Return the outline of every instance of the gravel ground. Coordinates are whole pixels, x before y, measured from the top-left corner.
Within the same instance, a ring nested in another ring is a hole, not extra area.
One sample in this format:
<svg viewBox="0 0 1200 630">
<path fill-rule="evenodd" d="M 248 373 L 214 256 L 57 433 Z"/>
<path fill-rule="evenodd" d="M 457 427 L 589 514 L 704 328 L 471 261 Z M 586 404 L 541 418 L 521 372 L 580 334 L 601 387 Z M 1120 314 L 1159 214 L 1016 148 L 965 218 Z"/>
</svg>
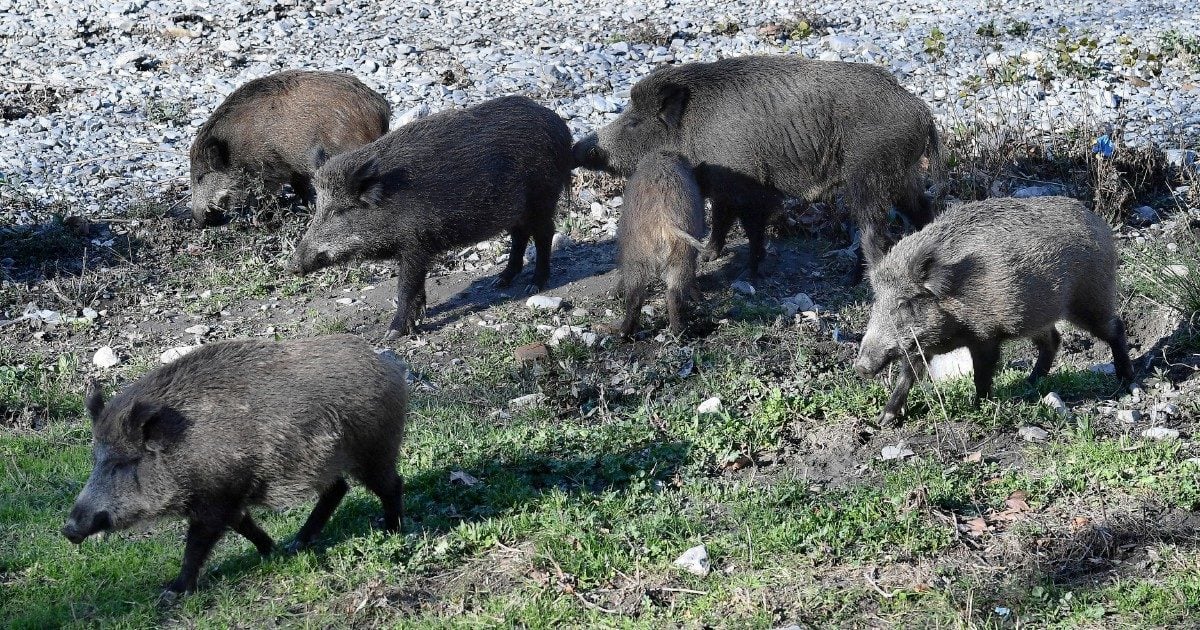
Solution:
<svg viewBox="0 0 1200 630">
<path fill-rule="evenodd" d="M 783 53 L 875 63 L 890 67 L 906 87 L 928 100 L 948 132 L 996 123 L 1059 132 L 1123 121 L 1128 144 L 1194 145 L 1200 124 L 1200 25 L 1194 3 L 1183 1 L 1030 2 L 1018 1 L 832 3 L 808 5 L 801 14 L 793 2 L 662 1 L 643 2 L 462 0 L 430 4 L 284 0 L 260 2 L 0 0 L 0 62 L 4 120 L 0 125 L 0 181 L 18 181 L 37 201 L 68 201 L 90 216 L 120 216 L 141 198 L 185 195 L 188 147 L 197 127 L 229 92 L 247 80 L 289 67 L 351 71 L 389 98 L 396 117 L 423 104 L 436 111 L 514 93 L 526 94 L 559 111 L 578 136 L 614 117 L 626 103 L 631 85 L 658 65 L 755 53 Z M 12 217 L 19 223 L 37 219 L 26 214 Z"/>
</svg>

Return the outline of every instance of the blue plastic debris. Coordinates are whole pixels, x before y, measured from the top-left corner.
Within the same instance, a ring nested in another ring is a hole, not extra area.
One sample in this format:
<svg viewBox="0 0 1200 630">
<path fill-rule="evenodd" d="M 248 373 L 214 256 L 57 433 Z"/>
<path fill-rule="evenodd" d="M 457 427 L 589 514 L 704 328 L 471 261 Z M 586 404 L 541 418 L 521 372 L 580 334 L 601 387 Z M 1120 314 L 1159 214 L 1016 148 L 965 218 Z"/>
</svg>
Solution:
<svg viewBox="0 0 1200 630">
<path fill-rule="evenodd" d="M 1110 158 L 1114 151 L 1114 146 L 1109 136 L 1106 134 L 1097 138 L 1093 146 L 1093 152 L 1100 155 L 1105 158 Z"/>
</svg>

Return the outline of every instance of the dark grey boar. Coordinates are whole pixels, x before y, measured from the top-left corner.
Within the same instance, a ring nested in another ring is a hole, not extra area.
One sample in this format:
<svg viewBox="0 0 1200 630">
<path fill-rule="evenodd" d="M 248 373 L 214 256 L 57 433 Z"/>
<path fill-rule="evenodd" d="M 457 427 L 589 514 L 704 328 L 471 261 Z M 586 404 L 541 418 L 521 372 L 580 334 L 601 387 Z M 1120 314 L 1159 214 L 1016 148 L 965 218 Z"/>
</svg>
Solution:
<svg viewBox="0 0 1200 630">
<path fill-rule="evenodd" d="M 1108 224 L 1076 201 L 1059 196 L 1027 199 L 1002 198 L 964 204 L 947 211 L 923 229 L 900 240 L 869 275 L 876 296 L 855 367 L 865 378 L 876 374 L 896 359 L 903 362 L 902 374 L 879 420 L 889 424 L 897 418 L 914 381 L 924 371 L 925 358 L 966 346 L 973 362 L 976 401 L 989 396 L 1002 342 L 1017 337 L 1031 338 L 1039 353 L 1029 379 L 1032 383 L 1048 373 L 1061 342 L 1054 323 L 1065 319 L 1111 345 L 1117 376 L 1128 386 L 1134 378 L 1123 323 L 1116 313 L 1116 271 L 1118 259 Z"/>
<path fill-rule="evenodd" d="M 621 328 L 622 334 L 629 336 L 636 332 L 649 284 L 661 275 L 665 279 L 669 328 L 675 334 L 682 333 L 685 302 L 697 296 L 695 281 L 697 257 L 703 246 L 699 241 L 704 235 L 704 201 L 689 164 L 680 154 L 655 151 L 643 157 L 625 187 L 617 234 L 620 277 L 619 291 L 624 295 L 626 313 Z"/>
<path fill-rule="evenodd" d="M 561 192 L 568 186 L 572 167 L 570 130 L 557 114 L 527 98 L 510 95 L 464 109 L 443 111 L 399 128 L 371 145 L 330 158 L 316 173 L 317 207 L 306 233 L 297 246 L 288 268 L 302 274 L 355 258 L 396 258 L 399 272 L 397 312 L 390 325 L 389 339 L 411 331 L 425 305 L 425 276 L 433 257 L 449 249 L 474 244 L 508 229 L 513 239 L 506 267 L 498 276 L 499 285 L 508 286 L 522 269 L 524 253 L 531 236 L 537 248 L 532 284 L 543 289 L 549 277 L 555 210 Z"/>
<path fill-rule="evenodd" d="M 932 218 L 931 204 L 924 194 L 924 157 L 934 167 L 940 164 L 938 132 L 927 104 L 901 87 L 887 70 L 868 64 L 818 61 L 792 56 L 751 56 L 659 68 L 633 86 L 629 108 L 610 124 L 576 144 L 573 153 L 580 166 L 628 176 L 643 155 L 658 148 L 679 152 L 695 165 L 700 188 L 712 202 L 712 230 L 704 259 L 720 256 L 734 218 L 739 219 L 750 241 L 749 274 L 756 278 L 765 252 L 765 227 L 786 196 L 815 200 L 839 188 L 862 232 L 863 253 L 870 266 L 888 249 L 887 214 L 893 204 L 919 228 Z"/>
<path fill-rule="evenodd" d="M 244 206 L 251 187 L 261 181 L 266 191 L 272 192 L 289 183 L 307 204 L 312 202 L 311 182 L 313 154 L 317 152 L 333 155 L 370 143 L 389 131 L 390 108 L 385 98 L 348 74 L 314 71 L 286 71 L 247 82 L 229 95 L 201 127 L 190 149 L 193 222 L 200 227 L 221 221 L 227 211 Z"/>
<path fill-rule="evenodd" d="M 403 515 L 403 483 L 395 468 L 407 407 L 406 370 L 402 364 L 377 357 L 370 346 L 349 334 L 283 342 L 240 340 L 209 344 L 169 364 L 156 368 L 104 403 L 98 388 L 92 387 L 85 402 L 93 421 L 93 471 L 75 502 L 62 533 L 74 544 L 97 532 L 122 529 L 161 516 L 184 516 L 189 523 L 181 572 L 166 588 L 168 592 L 194 591 L 200 568 L 227 527 L 248 538 L 262 555 L 272 552 L 273 540 L 255 523 L 248 510 L 253 504 L 281 508 L 318 494 L 318 502 L 291 545 L 297 550 L 313 543 L 349 488 L 343 474 L 353 476 L 381 499 L 386 530 L 398 532 Z"/>
</svg>

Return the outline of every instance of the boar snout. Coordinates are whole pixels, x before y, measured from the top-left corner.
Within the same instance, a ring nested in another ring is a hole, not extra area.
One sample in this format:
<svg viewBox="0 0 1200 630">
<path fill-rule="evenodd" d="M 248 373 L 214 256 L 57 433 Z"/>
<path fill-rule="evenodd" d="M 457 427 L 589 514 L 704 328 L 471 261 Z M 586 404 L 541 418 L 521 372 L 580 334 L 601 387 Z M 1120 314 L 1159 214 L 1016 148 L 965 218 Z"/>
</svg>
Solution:
<svg viewBox="0 0 1200 630">
<path fill-rule="evenodd" d="M 577 166 L 595 170 L 600 170 L 606 168 L 608 160 L 606 152 L 599 147 L 597 134 L 593 133 L 582 139 L 573 146 L 572 151 L 573 157 Z"/>
<path fill-rule="evenodd" d="M 315 271 L 331 264 L 330 258 L 327 252 L 323 251 L 319 251 L 302 241 L 296 248 L 287 266 L 289 272 L 299 276 Z"/>
<path fill-rule="evenodd" d="M 66 523 L 62 529 L 63 534 L 72 544 L 80 544 L 88 537 L 96 533 L 109 530 L 113 526 L 110 514 L 106 511 L 92 512 L 87 508 L 76 505 L 73 509 Z"/>
</svg>

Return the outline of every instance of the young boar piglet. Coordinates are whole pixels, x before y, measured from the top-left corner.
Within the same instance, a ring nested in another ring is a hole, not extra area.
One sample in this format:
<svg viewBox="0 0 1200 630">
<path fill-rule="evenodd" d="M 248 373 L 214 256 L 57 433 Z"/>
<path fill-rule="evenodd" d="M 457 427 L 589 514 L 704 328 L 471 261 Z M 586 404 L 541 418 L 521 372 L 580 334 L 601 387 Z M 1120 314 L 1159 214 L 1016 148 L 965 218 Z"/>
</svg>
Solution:
<svg viewBox="0 0 1200 630">
<path fill-rule="evenodd" d="M 840 189 L 862 233 L 863 252 L 869 264 L 877 263 L 888 246 L 887 215 L 893 204 L 919 228 L 932 218 L 932 208 L 924 193 L 925 162 L 936 169 L 940 164 L 938 134 L 928 105 L 899 85 L 890 72 L 870 64 L 818 61 L 795 55 L 736 57 L 713 62 L 662 66 L 633 86 L 628 108 L 614 121 L 577 143 L 573 150 L 580 166 L 628 176 L 646 153 L 662 149 L 680 152 L 694 165 L 701 191 L 712 200 L 712 229 L 704 259 L 720 256 L 734 218 L 740 221 L 750 242 L 749 275 L 757 278 L 765 249 L 765 227 L 786 196 L 818 200 Z"/>
<path fill-rule="evenodd" d="M 620 330 L 626 337 L 636 332 L 648 285 L 661 275 L 666 282 L 666 297 L 670 331 L 675 334 L 682 333 L 685 301 L 696 296 L 695 276 L 698 253 L 704 247 L 699 241 L 705 231 L 703 199 L 686 158 L 674 153 L 655 151 L 643 157 L 625 187 L 617 234 L 620 277 L 619 291 L 624 295 L 626 313 Z"/>
<path fill-rule="evenodd" d="M 228 527 L 249 539 L 264 556 L 273 550 L 273 540 L 253 521 L 248 508 L 258 504 L 280 509 L 319 494 L 317 504 L 291 544 L 295 550 L 312 544 L 348 490 L 345 473 L 360 481 L 382 501 L 385 529 L 398 532 L 403 514 L 403 483 L 395 468 L 407 407 L 406 367 L 378 356 L 369 345 L 349 334 L 283 342 L 240 340 L 211 343 L 165 366 L 158 367 L 124 389 L 105 404 L 97 387 L 91 387 L 85 402 L 93 422 L 93 470 L 71 511 L 62 533 L 75 544 L 100 531 L 118 530 L 165 515 L 183 516 L 189 521 L 181 572 L 165 589 L 175 593 L 195 590 L 198 574 L 218 539 Z"/>
<path fill-rule="evenodd" d="M 288 268 L 302 274 L 358 257 L 371 259 L 396 258 L 398 265 L 398 307 L 387 334 L 390 339 L 410 332 L 425 305 L 425 274 L 434 257 L 451 248 L 474 244 L 508 230 L 513 239 L 506 267 L 498 276 L 500 286 L 508 286 L 521 270 L 528 241 L 532 237 L 537 249 L 532 284 L 541 289 L 548 282 L 556 205 L 564 188 L 568 187 L 572 165 L 570 131 L 559 115 L 525 97 L 509 96 L 464 109 L 443 111 L 401 127 L 370 145 L 329 159 L 316 173 L 317 208 L 306 232 L 296 249 Z"/>
<path fill-rule="evenodd" d="M 390 108 L 385 98 L 348 74 L 314 71 L 285 71 L 247 82 L 229 95 L 200 128 L 190 150 L 191 166 L 192 216 L 198 227 L 219 223 L 227 212 L 245 206 L 251 186 L 260 181 L 269 194 L 288 183 L 307 204 L 312 202 L 312 155 L 316 152 L 333 155 L 368 144 L 389 131 Z"/>
<path fill-rule="evenodd" d="M 1110 345 L 1117 375 L 1127 387 L 1133 378 L 1124 325 L 1116 313 L 1116 271 L 1118 259 L 1108 224 L 1074 200 L 1057 196 L 1026 199 L 1001 198 L 960 205 L 944 213 L 921 230 L 902 239 L 869 274 L 875 299 L 855 367 L 865 377 L 876 375 L 895 360 L 903 362 L 901 375 L 879 421 L 886 424 L 896 421 L 914 380 L 923 373 L 925 358 L 966 346 L 972 358 L 976 400 L 989 396 L 1003 340 L 1025 336 L 1033 341 L 1039 353 L 1029 379 L 1032 383 L 1048 373 L 1061 341 L 1054 323 L 1066 319 Z"/>
</svg>

